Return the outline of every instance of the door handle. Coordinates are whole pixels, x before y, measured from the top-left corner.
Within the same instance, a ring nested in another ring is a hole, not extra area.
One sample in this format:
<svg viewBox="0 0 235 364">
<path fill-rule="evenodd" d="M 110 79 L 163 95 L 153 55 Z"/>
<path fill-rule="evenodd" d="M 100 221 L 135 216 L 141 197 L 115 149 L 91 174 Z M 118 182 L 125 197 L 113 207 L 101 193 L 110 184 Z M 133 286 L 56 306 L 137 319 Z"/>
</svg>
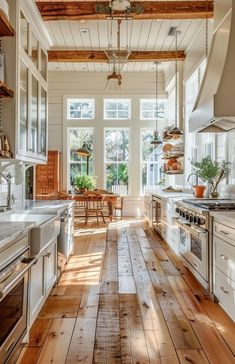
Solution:
<svg viewBox="0 0 235 364">
<path fill-rule="evenodd" d="M 227 236 L 228 234 L 229 236 L 229 233 L 222 230 L 220 230 L 220 234 L 221 233 Z"/>
<path fill-rule="evenodd" d="M 226 289 L 222 286 L 219 288 L 221 289 L 223 293 L 228 294 L 229 294 L 229 291 L 225 290 Z"/>
</svg>

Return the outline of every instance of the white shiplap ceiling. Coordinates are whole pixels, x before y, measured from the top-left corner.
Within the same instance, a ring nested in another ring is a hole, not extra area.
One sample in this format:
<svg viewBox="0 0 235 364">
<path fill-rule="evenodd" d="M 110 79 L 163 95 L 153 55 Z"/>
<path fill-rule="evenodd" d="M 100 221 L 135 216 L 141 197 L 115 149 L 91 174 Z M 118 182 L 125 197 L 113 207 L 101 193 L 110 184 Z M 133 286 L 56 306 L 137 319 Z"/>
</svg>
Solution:
<svg viewBox="0 0 235 364">
<path fill-rule="evenodd" d="M 171 26 L 176 26 L 181 33 L 178 37 L 178 49 L 186 51 L 195 34 L 206 20 L 123 20 L 121 26 L 121 47 L 125 47 L 128 43 L 130 50 L 163 51 L 175 50 L 175 38 L 167 35 Z M 73 50 L 106 50 L 110 41 L 111 20 L 66 21 L 55 21 L 45 22 L 48 31 L 53 43 L 52 49 Z M 49 70 L 67 71 L 110 72 L 112 69 L 112 65 L 107 63 L 91 63 L 53 62 L 49 64 Z M 135 72 L 154 71 L 155 68 L 152 62 L 129 62 L 123 66 L 122 72 Z M 114 47 L 117 43 L 116 34 L 117 23 L 113 22 L 113 36 L 112 43 Z M 165 70 L 168 64 L 167 62 L 160 65 L 161 69 Z"/>
</svg>

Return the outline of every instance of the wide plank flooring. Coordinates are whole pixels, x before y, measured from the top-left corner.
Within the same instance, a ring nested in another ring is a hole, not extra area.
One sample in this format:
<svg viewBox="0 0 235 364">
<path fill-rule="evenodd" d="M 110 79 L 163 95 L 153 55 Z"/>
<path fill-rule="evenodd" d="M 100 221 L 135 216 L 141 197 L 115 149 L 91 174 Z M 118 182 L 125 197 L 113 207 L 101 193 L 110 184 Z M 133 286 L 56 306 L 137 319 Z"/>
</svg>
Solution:
<svg viewBox="0 0 235 364">
<path fill-rule="evenodd" d="M 168 246 L 159 236 L 145 226 L 143 221 L 126 221 L 113 222 L 109 226 L 107 234 L 105 225 L 96 226 L 91 223 L 87 228 L 77 226 L 75 230 L 75 248 L 58 286 L 53 289 L 31 330 L 29 343 L 24 347 L 17 364 L 73 364 L 77 363 L 92 364 L 188 364 L 235 364 L 235 325 L 221 308 L 209 298 L 207 293 L 194 278 Z"/>
</svg>

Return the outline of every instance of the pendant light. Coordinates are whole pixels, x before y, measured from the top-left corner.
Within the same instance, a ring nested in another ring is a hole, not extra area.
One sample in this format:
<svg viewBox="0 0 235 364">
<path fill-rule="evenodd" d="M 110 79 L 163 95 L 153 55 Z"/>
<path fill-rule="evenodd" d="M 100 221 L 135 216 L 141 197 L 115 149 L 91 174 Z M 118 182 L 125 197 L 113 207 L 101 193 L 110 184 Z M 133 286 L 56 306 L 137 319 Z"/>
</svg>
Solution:
<svg viewBox="0 0 235 364">
<path fill-rule="evenodd" d="M 175 124 L 173 128 L 169 131 L 168 130 L 168 135 L 173 137 L 183 135 L 183 132 L 179 129 L 178 124 L 178 57 L 177 53 L 178 49 L 178 46 L 177 37 L 180 32 L 175 29 L 175 50 L 176 54 L 175 65 Z"/>
<path fill-rule="evenodd" d="M 154 132 L 153 140 L 151 142 L 152 145 L 158 145 L 162 144 L 162 142 L 159 137 L 158 126 L 158 109 L 157 111 L 158 103 L 158 62 L 155 63 L 156 67 L 156 130 Z"/>
</svg>

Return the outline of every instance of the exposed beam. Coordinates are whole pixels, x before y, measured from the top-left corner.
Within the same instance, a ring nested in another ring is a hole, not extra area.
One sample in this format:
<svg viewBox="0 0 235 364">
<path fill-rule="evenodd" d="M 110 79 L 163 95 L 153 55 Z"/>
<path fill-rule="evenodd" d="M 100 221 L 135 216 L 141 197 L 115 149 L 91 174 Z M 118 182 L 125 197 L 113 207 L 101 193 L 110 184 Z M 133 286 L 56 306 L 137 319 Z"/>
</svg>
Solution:
<svg viewBox="0 0 235 364">
<path fill-rule="evenodd" d="M 131 2 L 132 5 L 142 5 L 144 9 L 143 14 L 137 14 L 131 13 L 130 15 L 135 19 L 139 19 L 143 20 L 148 19 L 190 19 L 209 18 L 213 17 L 214 4 L 214 0 L 201 1 L 196 0 L 192 1 L 141 1 Z M 54 1 L 38 1 L 37 5 L 42 16 L 45 21 L 70 20 L 105 20 L 108 14 L 97 14 L 95 11 L 95 7 L 100 1 L 88 1 L 84 2 L 78 1 L 68 1 L 64 2 Z M 110 2 L 102 2 L 100 3 L 108 6 Z"/>
<path fill-rule="evenodd" d="M 95 51 L 83 50 L 79 51 L 71 50 L 70 51 L 66 50 L 52 50 L 48 52 L 48 58 L 49 62 L 89 62 L 104 63 L 109 61 L 104 51 Z M 185 52 L 180 50 L 178 51 L 132 51 L 128 59 L 128 62 L 152 62 L 173 61 L 177 58 L 179 60 L 185 60 Z"/>
</svg>

